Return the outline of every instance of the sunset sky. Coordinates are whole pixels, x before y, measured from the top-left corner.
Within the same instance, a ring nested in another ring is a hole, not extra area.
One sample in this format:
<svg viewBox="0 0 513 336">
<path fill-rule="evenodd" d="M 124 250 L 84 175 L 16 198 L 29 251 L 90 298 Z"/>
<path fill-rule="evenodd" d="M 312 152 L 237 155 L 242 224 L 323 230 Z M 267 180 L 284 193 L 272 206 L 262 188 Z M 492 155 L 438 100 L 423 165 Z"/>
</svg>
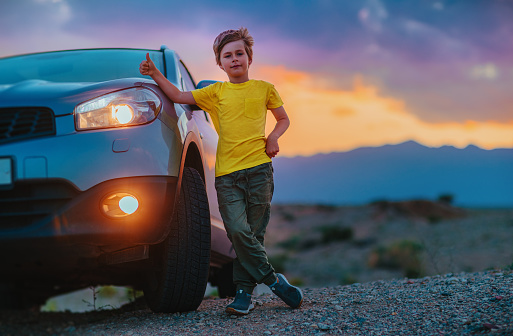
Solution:
<svg viewBox="0 0 513 336">
<path fill-rule="evenodd" d="M 488 149 L 513 146 L 513 1 L 507 0 L 416 0 L 321 0 L 317 1 L 287 0 L 232 1 L 226 0 L 172 1 L 108 0 L 0 0 L 0 57 L 23 53 L 65 49 L 107 47 L 159 48 L 162 43 L 177 51 L 184 59 L 197 81 L 204 79 L 226 80 L 224 73 L 216 66 L 212 50 L 212 41 L 222 30 L 246 26 L 255 39 L 254 62 L 250 69 L 250 78 L 267 80 L 275 85 L 283 99 L 292 124 L 280 142 L 282 155 L 290 156 L 350 150 L 362 146 L 377 146 L 413 140 L 431 147 L 447 145 L 462 147 L 472 144 Z"/>
</svg>

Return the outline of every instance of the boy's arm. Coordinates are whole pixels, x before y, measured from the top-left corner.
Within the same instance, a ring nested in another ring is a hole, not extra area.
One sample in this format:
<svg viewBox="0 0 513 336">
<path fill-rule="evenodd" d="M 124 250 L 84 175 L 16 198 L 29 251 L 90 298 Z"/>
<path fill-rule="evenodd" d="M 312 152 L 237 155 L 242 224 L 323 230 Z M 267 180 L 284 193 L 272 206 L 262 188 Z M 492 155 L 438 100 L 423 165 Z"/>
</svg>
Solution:
<svg viewBox="0 0 513 336">
<path fill-rule="evenodd" d="M 184 92 L 181 91 L 174 85 L 158 70 L 149 56 L 149 52 L 146 55 L 146 60 L 141 62 L 140 67 L 140 73 L 143 75 L 147 75 L 151 77 L 158 85 L 161 89 L 174 103 L 183 104 L 197 104 L 191 92 L 190 91 Z"/>
<path fill-rule="evenodd" d="M 279 150 L 278 140 L 284 133 L 288 128 L 290 124 L 290 121 L 286 112 L 283 106 L 274 109 L 270 109 L 274 116 L 277 122 L 273 130 L 267 138 L 266 147 L 266 151 L 267 155 L 271 158 L 275 157 L 278 154 Z"/>
</svg>

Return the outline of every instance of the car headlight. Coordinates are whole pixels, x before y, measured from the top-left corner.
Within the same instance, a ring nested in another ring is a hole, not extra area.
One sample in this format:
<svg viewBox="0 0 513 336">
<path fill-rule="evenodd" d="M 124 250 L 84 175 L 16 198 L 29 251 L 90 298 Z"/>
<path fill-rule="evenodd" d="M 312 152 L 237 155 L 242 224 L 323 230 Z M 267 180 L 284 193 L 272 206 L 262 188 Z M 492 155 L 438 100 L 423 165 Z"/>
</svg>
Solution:
<svg viewBox="0 0 513 336">
<path fill-rule="evenodd" d="M 77 105 L 75 109 L 75 122 L 77 130 L 85 130 L 103 128 L 138 125 L 148 123 L 156 118 L 160 110 L 162 104 L 160 98 L 152 91 L 146 88 L 131 88 L 104 95 Z"/>
</svg>

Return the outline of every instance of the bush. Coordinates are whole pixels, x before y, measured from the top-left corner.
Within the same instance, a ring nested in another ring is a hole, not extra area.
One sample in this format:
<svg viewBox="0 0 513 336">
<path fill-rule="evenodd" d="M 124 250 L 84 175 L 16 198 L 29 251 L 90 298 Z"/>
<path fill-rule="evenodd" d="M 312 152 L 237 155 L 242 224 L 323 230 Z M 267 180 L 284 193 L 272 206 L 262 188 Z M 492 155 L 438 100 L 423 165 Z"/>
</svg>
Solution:
<svg viewBox="0 0 513 336">
<path fill-rule="evenodd" d="M 352 228 L 346 227 L 340 227 L 336 225 L 330 226 L 325 226 L 318 228 L 322 235 L 321 242 L 325 244 L 338 241 L 344 241 L 352 239 L 353 236 L 353 232 Z"/>
<path fill-rule="evenodd" d="M 407 240 L 403 240 L 385 247 L 381 246 L 375 249 L 371 254 L 369 258 L 369 267 L 379 267 L 391 269 L 401 269 L 406 277 L 415 278 L 422 276 L 424 272 L 421 259 L 421 254 L 423 250 L 423 246 L 417 242 Z"/>
<path fill-rule="evenodd" d="M 296 250 L 299 246 L 300 240 L 301 240 L 300 236 L 296 235 L 292 236 L 286 240 L 277 243 L 277 246 L 288 250 Z"/>
<path fill-rule="evenodd" d="M 305 250 L 313 248 L 320 245 L 332 243 L 333 242 L 350 240 L 353 236 L 353 232 L 352 228 L 346 227 L 341 227 L 338 225 L 327 225 L 319 227 L 316 231 L 321 233 L 320 237 L 315 237 L 308 238 L 309 234 L 294 235 L 283 241 L 277 243 L 277 246 L 291 251 L 300 250 Z"/>
<path fill-rule="evenodd" d="M 336 205 L 324 204 L 317 204 L 316 207 L 318 211 L 329 212 L 333 212 L 333 211 L 337 210 L 338 207 Z"/>
<path fill-rule="evenodd" d="M 340 278 L 340 284 L 343 285 L 350 285 L 358 282 L 358 279 L 354 276 L 352 274 L 346 273 Z"/>
<path fill-rule="evenodd" d="M 426 217 L 428 218 L 427 219 L 430 224 L 436 224 L 442 221 L 444 219 L 440 216 L 436 215 L 430 215 Z"/>
<path fill-rule="evenodd" d="M 268 260 L 269 262 L 273 267 L 276 273 L 285 273 L 285 265 L 289 258 L 290 257 L 286 254 L 278 254 L 276 255 L 268 256 Z"/>
<path fill-rule="evenodd" d="M 454 195 L 450 194 L 440 194 L 438 198 L 438 202 L 443 203 L 450 205 L 453 204 L 454 200 Z"/>
<path fill-rule="evenodd" d="M 291 222 L 296 220 L 296 216 L 294 214 L 287 212 L 285 212 L 281 214 L 282 218 L 286 221 Z"/>
</svg>

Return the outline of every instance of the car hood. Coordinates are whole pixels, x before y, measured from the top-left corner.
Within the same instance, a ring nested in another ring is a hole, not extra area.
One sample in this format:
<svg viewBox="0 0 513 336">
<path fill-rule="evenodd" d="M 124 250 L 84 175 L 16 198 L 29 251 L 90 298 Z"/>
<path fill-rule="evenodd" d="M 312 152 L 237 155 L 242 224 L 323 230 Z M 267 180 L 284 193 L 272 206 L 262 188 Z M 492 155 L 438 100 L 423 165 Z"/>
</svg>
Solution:
<svg viewBox="0 0 513 336">
<path fill-rule="evenodd" d="M 96 83 L 60 83 L 37 80 L 28 80 L 10 85 L 0 85 L 0 107 L 41 106 L 48 107 L 52 109 L 56 115 L 63 115 L 72 113 L 75 106 L 80 103 L 105 94 L 123 89 L 142 85 L 147 83 L 152 84 L 152 81 L 139 78 L 128 78 Z"/>
</svg>

